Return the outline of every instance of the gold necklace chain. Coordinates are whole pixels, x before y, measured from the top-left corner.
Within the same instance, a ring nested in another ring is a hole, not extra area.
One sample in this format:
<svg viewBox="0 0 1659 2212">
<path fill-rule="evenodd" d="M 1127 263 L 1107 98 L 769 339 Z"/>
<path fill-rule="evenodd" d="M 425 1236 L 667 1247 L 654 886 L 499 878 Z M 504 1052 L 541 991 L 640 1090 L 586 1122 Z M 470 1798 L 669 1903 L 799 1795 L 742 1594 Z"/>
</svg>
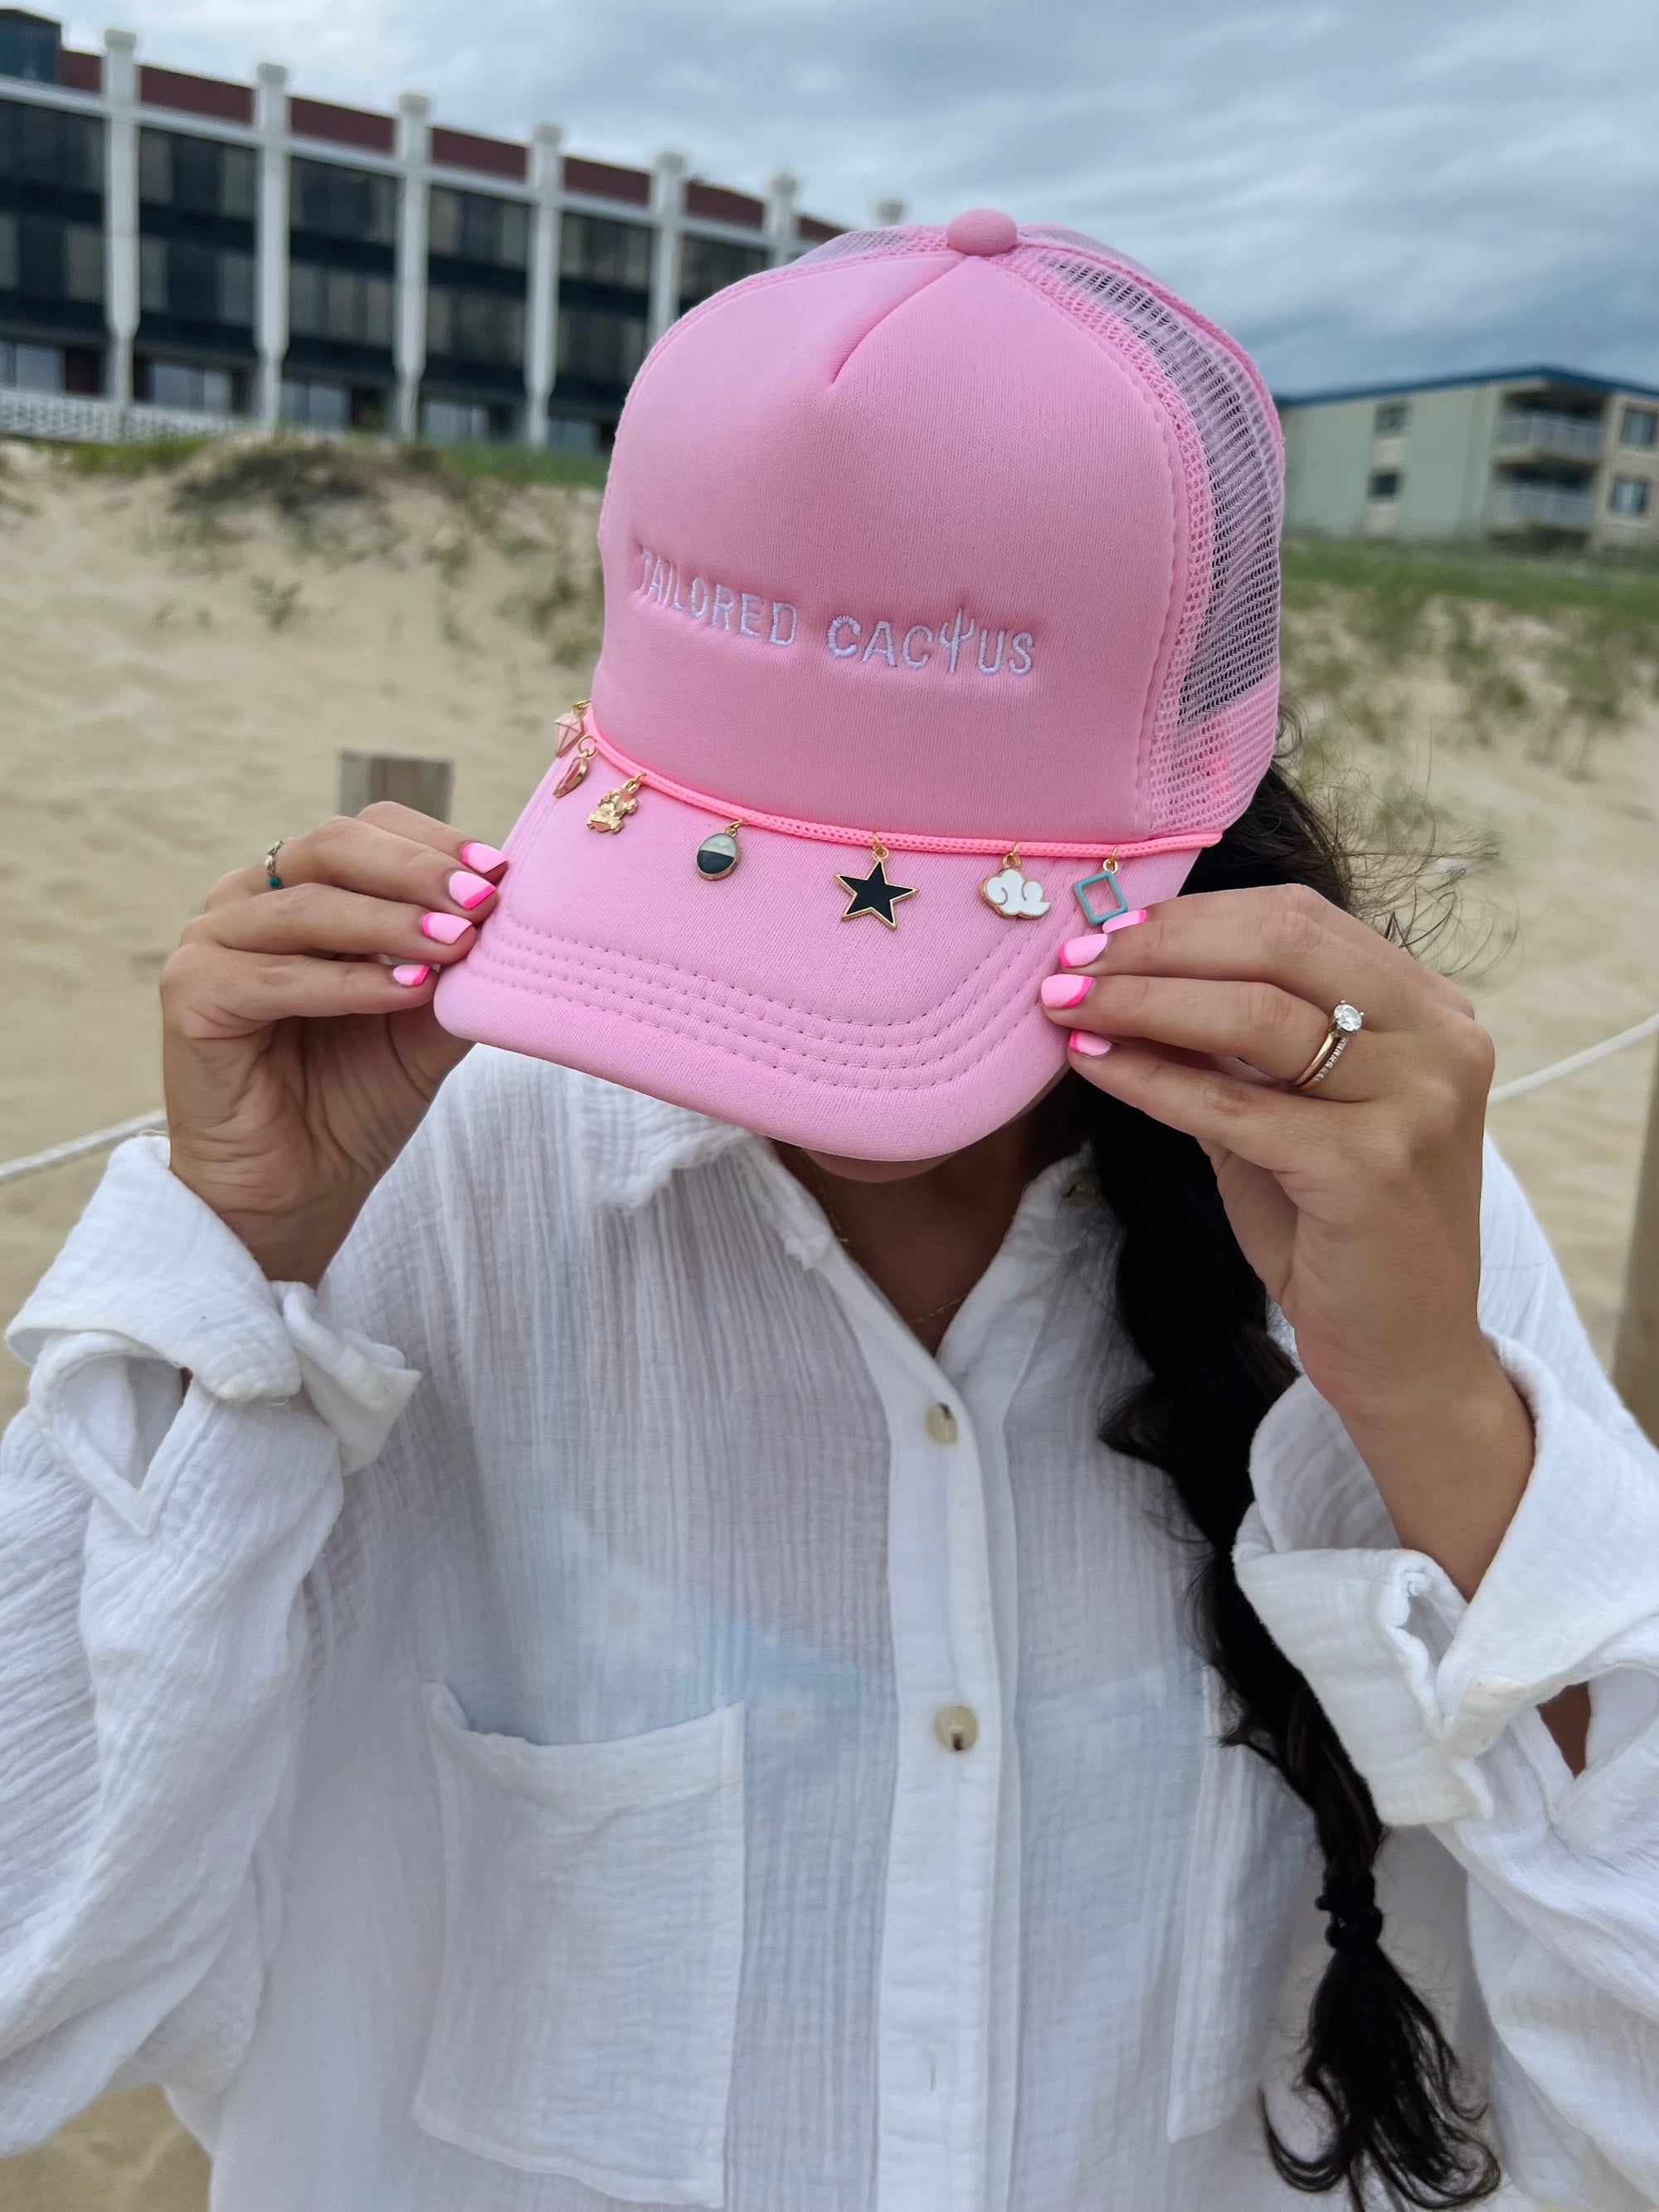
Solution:
<svg viewBox="0 0 1659 2212">
<path fill-rule="evenodd" d="M 964 1304 L 975 1285 L 971 1281 L 964 1291 L 921 1314 L 913 1316 L 901 1314 L 900 1318 L 906 1327 L 914 1329 Z M 814 1176 L 813 1192 L 840 1245 L 858 1265 L 851 1240 L 822 1188 L 818 1187 Z"/>
</svg>

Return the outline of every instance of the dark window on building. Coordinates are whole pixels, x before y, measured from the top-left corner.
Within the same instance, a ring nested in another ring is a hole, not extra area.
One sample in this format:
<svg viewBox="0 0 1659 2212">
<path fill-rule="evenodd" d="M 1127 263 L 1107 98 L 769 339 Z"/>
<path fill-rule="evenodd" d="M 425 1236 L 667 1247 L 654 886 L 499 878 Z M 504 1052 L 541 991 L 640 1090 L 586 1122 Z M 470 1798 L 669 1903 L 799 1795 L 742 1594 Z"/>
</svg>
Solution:
<svg viewBox="0 0 1659 2212">
<path fill-rule="evenodd" d="M 1410 410 L 1409 402 L 1397 401 L 1378 404 L 1374 412 L 1373 434 L 1378 437 L 1399 434 L 1405 430 L 1409 418 Z"/>
<path fill-rule="evenodd" d="M 642 224 L 613 222 L 595 216 L 566 214 L 561 227 L 560 268 L 562 276 L 635 290 L 648 290 L 651 281 L 653 232 Z"/>
<path fill-rule="evenodd" d="M 529 210 L 523 203 L 435 185 L 429 193 L 428 246 L 433 253 L 512 268 L 525 268 L 528 259 Z"/>
<path fill-rule="evenodd" d="M 1383 471 L 1371 473 L 1367 488 L 1367 498 L 1382 501 L 1393 500 L 1398 496 L 1401 482 L 1401 473 L 1397 471 Z"/>
<path fill-rule="evenodd" d="M 514 298 L 439 285 L 431 287 L 428 292 L 427 341 L 428 352 L 438 356 L 516 365 L 523 357 L 525 340 L 525 312 L 522 301 Z"/>
<path fill-rule="evenodd" d="M 350 392 L 346 387 L 323 380 L 284 377 L 281 388 L 280 415 L 284 424 L 321 430 L 343 430 L 349 426 L 351 416 Z"/>
<path fill-rule="evenodd" d="M 294 334 L 379 346 L 392 344 L 393 286 L 389 277 L 296 262 L 290 268 L 289 325 Z"/>
<path fill-rule="evenodd" d="M 59 393 L 66 388 L 63 349 L 0 339 L 0 386 Z"/>
<path fill-rule="evenodd" d="M 1650 484 L 1647 478 L 1619 475 L 1612 480 L 1607 503 L 1608 512 L 1628 519 L 1644 516 L 1649 510 L 1650 497 Z"/>
<path fill-rule="evenodd" d="M 57 82 L 61 27 L 57 21 L 33 15 L 25 10 L 0 9 L 0 75 L 49 84 Z"/>
<path fill-rule="evenodd" d="M 1628 406 L 1623 411 L 1619 441 L 1627 447 L 1652 448 L 1659 441 L 1659 411 L 1649 408 Z"/>
<path fill-rule="evenodd" d="M 680 304 L 682 311 L 732 283 L 769 266 L 769 254 L 763 250 L 688 234 L 682 239 L 680 280 Z"/>
<path fill-rule="evenodd" d="M 395 241 L 397 216 L 396 185 L 392 178 L 323 161 L 298 158 L 290 162 L 290 220 L 293 228 L 389 246 Z"/>
<path fill-rule="evenodd" d="M 253 219 L 257 210 L 258 158 L 252 148 L 224 144 L 213 139 L 145 128 L 140 133 L 139 163 L 140 198 L 146 203 L 170 206 L 183 211 Z"/>
<path fill-rule="evenodd" d="M 599 452 L 600 446 L 600 428 L 597 422 L 586 417 L 573 416 L 550 411 L 547 428 L 547 442 L 554 450 L 592 453 Z"/>
<path fill-rule="evenodd" d="M 422 401 L 420 418 L 422 435 L 436 444 L 481 443 L 512 436 L 515 410 L 509 407 L 432 397 Z"/>
<path fill-rule="evenodd" d="M 0 178 L 94 191 L 102 191 L 102 126 L 95 118 L 18 102 L 0 100 Z"/>
<path fill-rule="evenodd" d="M 178 240 L 145 238 L 140 240 L 140 295 L 143 312 L 251 328 L 253 319 L 254 264 L 251 256 Z"/>
<path fill-rule="evenodd" d="M 73 301 L 95 305 L 103 299 L 104 249 L 102 232 L 89 226 L 65 223 L 55 218 L 0 213 L 0 291 L 10 290 L 42 301 Z"/>
<path fill-rule="evenodd" d="M 618 386 L 627 386 L 638 371 L 647 349 L 647 328 L 644 318 L 623 316 L 590 308 L 561 307 L 558 319 L 558 374 L 588 382 Z"/>
<path fill-rule="evenodd" d="M 104 295 L 105 243 L 101 231 L 89 226 L 69 224 L 61 226 L 62 248 L 63 296 L 71 301 L 91 304 L 101 301 Z"/>
<path fill-rule="evenodd" d="M 134 364 L 137 397 L 155 406 L 222 416 L 234 412 L 236 395 L 235 373 L 227 368 L 156 359 L 142 359 Z"/>
</svg>

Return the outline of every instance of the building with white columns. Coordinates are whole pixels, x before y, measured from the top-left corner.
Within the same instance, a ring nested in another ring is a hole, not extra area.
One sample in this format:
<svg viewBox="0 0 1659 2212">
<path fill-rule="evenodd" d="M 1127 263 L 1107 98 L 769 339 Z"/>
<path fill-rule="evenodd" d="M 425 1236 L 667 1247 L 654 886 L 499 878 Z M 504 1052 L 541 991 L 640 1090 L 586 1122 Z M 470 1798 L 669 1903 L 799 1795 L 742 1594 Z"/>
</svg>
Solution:
<svg viewBox="0 0 1659 2212">
<path fill-rule="evenodd" d="M 558 125 L 538 125 L 527 146 L 438 125 L 425 96 L 405 93 L 389 115 L 295 95 L 285 68 L 261 64 L 252 87 L 143 64 L 131 33 L 109 31 L 100 53 L 65 48 L 55 20 L 0 6 L 0 394 L 85 395 L 114 409 L 462 439 L 513 439 L 594 450 L 608 443 L 626 390 L 650 343 L 688 307 L 726 284 L 836 235 L 841 227 L 797 212 L 795 179 L 781 173 L 765 199 L 696 179 L 681 154 L 664 153 L 649 172 L 566 153 Z"/>
</svg>

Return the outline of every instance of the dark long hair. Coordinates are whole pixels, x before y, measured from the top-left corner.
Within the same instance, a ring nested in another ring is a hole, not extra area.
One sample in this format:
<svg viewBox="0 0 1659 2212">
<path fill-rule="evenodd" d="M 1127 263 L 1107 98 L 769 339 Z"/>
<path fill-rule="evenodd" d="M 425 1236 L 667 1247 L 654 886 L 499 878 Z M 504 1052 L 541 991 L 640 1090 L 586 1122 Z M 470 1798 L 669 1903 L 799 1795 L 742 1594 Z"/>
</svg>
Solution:
<svg viewBox="0 0 1659 2212">
<path fill-rule="evenodd" d="M 1251 1498 L 1249 1454 L 1258 1424 L 1296 1376 L 1293 1364 L 1268 1331 L 1267 1294 L 1235 1241 L 1207 1158 L 1198 1144 L 1078 1081 L 1076 1107 L 1105 1203 L 1123 1232 L 1115 1274 L 1117 1312 L 1150 1375 L 1103 1418 L 1102 1437 L 1115 1449 L 1164 1470 L 1201 1546 L 1192 1601 L 1200 1646 L 1229 1692 L 1233 1712 L 1226 1741 L 1251 1749 L 1274 1768 L 1312 1813 L 1322 1858 L 1330 1958 L 1311 2002 L 1297 2087 L 1324 2112 L 1325 2142 L 1313 2156 L 1297 2156 L 1263 2116 L 1273 2161 L 1287 2185 L 1312 2194 L 1346 2186 L 1351 2202 L 1447 2209 L 1491 2196 L 1501 2178 L 1450 2049 L 1430 2009 L 1381 1949 L 1371 1870 L 1384 1833 L 1370 1792 L 1306 1681 L 1279 1650 L 1240 1590 L 1231 1565 L 1232 1543 Z M 1346 909 L 1353 906 L 1352 872 L 1336 832 L 1276 766 L 1239 822 L 1193 868 L 1188 892 L 1293 883 L 1307 884 Z"/>
</svg>

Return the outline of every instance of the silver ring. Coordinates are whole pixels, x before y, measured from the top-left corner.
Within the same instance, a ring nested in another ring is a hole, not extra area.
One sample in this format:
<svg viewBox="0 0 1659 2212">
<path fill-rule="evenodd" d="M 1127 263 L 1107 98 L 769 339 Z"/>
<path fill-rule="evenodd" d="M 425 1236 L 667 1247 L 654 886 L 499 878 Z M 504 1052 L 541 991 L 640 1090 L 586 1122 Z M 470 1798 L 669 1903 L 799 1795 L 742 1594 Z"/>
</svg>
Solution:
<svg viewBox="0 0 1659 2212">
<path fill-rule="evenodd" d="M 1364 1012 L 1348 1002 L 1340 1000 L 1333 1011 L 1327 1035 L 1306 1067 L 1287 1087 L 1293 1092 L 1303 1092 L 1323 1080 L 1345 1051 L 1352 1036 L 1364 1026 Z"/>
<path fill-rule="evenodd" d="M 267 889 L 276 890 L 283 887 L 283 881 L 276 871 L 276 863 L 277 855 L 286 839 L 279 838 L 270 847 L 264 858 L 264 865 L 267 878 Z"/>
</svg>

